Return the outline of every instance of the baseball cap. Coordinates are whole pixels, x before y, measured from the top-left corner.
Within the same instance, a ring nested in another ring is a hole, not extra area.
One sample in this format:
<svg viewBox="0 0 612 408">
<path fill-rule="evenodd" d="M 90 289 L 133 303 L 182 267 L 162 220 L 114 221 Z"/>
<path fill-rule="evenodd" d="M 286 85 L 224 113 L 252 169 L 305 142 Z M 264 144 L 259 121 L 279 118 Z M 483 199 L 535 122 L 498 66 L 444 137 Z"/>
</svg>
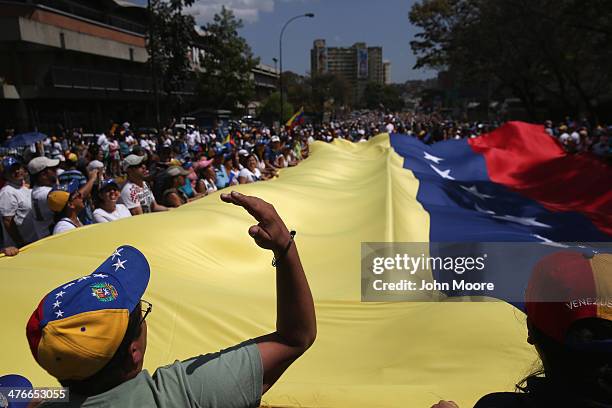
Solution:
<svg viewBox="0 0 612 408">
<path fill-rule="evenodd" d="M 79 188 L 79 184 L 78 180 L 73 180 L 72 182 L 55 186 L 48 194 L 47 198 L 47 202 L 50 209 L 55 212 L 60 212 L 63 210 L 70 199 L 71 195 L 75 193 Z"/>
<path fill-rule="evenodd" d="M 133 154 L 130 154 L 123 160 L 122 165 L 123 170 L 126 171 L 129 167 L 134 166 L 136 166 L 140 164 L 145 160 L 146 160 L 146 156 L 141 156 Z"/>
<path fill-rule="evenodd" d="M 102 191 L 109 187 L 113 187 L 117 189 L 118 190 L 119 189 L 119 185 L 118 184 L 114 179 L 110 178 L 111 179 L 106 179 L 101 182 L 99 187 L 99 191 Z"/>
<path fill-rule="evenodd" d="M 43 297 L 27 323 L 26 334 L 32 354 L 39 365 L 58 380 L 81 380 L 92 376 L 106 365 L 112 358 L 118 349 L 127 331 L 130 314 L 139 303 L 150 279 L 150 268 L 145 256 L 136 248 L 126 245 L 118 248 L 92 273 L 71 281 L 56 288 Z"/>
<path fill-rule="evenodd" d="M 87 170 L 90 171 L 97 169 L 101 169 L 104 168 L 104 164 L 100 161 L 96 160 L 92 160 L 87 166 Z"/>
<path fill-rule="evenodd" d="M 280 142 L 280 138 L 276 135 L 275 135 L 271 137 L 271 142 Z"/>
<path fill-rule="evenodd" d="M 241 149 L 238 151 L 238 155 L 241 156 L 248 156 L 250 153 L 245 149 Z"/>
<path fill-rule="evenodd" d="M 575 251 L 564 250 L 544 257 L 535 267 L 528 285 L 525 298 L 527 315 L 532 324 L 544 334 L 562 344 L 567 344 L 567 334 L 572 324 L 581 319 L 598 318 L 612 321 L 612 254 L 605 253 L 585 254 Z M 607 350 L 612 350 L 612 338 L 607 346 Z"/>
<path fill-rule="evenodd" d="M 21 165 L 21 161 L 13 156 L 7 156 L 2 159 L 2 164 L 5 171 L 16 165 Z"/>
<path fill-rule="evenodd" d="M 181 175 L 185 176 L 189 174 L 190 172 L 186 170 L 179 166 L 171 166 L 166 170 L 166 174 L 171 177 L 175 177 Z"/>
<path fill-rule="evenodd" d="M 52 168 L 58 166 L 60 162 L 58 159 L 51 159 L 44 156 L 34 158 L 28 163 L 27 168 L 30 174 L 33 175 L 37 174 L 48 168 Z"/>
<path fill-rule="evenodd" d="M 202 159 L 198 161 L 193 163 L 193 168 L 196 170 L 208 167 L 213 161 L 214 160 L 210 160 Z"/>
<path fill-rule="evenodd" d="M 76 163 L 78 160 L 78 156 L 74 153 L 71 152 L 67 154 L 66 157 L 67 160 Z"/>
</svg>

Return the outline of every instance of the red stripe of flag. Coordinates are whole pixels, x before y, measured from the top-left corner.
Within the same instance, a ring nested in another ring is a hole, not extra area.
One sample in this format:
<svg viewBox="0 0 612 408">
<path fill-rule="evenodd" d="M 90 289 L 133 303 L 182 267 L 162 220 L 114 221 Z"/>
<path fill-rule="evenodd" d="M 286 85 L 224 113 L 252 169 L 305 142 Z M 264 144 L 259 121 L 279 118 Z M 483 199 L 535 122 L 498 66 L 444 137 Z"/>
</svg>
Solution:
<svg viewBox="0 0 612 408">
<path fill-rule="evenodd" d="M 612 235 L 612 167 L 588 153 L 574 154 L 567 153 L 556 139 L 550 136 L 542 126 L 518 122 L 510 122 L 490 133 L 468 141 L 473 150 L 485 157 L 487 169 L 490 179 L 540 203 L 549 210 L 563 212 L 572 211 L 581 213 L 591 220 L 596 227 L 607 234 Z"/>
</svg>

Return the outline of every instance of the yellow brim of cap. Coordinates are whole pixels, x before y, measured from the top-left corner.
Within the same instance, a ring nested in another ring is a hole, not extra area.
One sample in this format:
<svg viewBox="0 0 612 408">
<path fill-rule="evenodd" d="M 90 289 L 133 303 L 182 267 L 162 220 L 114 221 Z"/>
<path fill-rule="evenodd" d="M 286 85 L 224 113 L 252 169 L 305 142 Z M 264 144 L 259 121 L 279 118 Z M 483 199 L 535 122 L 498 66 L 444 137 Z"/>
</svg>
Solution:
<svg viewBox="0 0 612 408">
<path fill-rule="evenodd" d="M 63 210 L 70 198 L 70 193 L 63 191 L 59 190 L 57 191 L 51 191 L 48 195 L 47 200 L 49 208 L 54 212 L 60 212 Z"/>
</svg>

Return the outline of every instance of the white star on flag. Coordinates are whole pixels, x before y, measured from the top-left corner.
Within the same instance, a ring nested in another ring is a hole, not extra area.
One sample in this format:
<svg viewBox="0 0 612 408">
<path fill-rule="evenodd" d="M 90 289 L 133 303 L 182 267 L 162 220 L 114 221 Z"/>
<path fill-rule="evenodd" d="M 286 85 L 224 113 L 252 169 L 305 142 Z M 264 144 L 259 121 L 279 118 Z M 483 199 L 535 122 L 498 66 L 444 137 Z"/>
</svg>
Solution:
<svg viewBox="0 0 612 408">
<path fill-rule="evenodd" d="M 545 237 L 541 236 L 537 234 L 531 234 L 532 236 L 541 240 L 543 244 L 555 247 L 565 248 L 569 248 L 569 246 L 556 242 L 553 241 Z"/>
<path fill-rule="evenodd" d="M 55 301 L 57 302 L 53 303 L 53 308 L 59 308 L 61 303 L 60 301 Z"/>
<path fill-rule="evenodd" d="M 61 291 L 55 294 L 55 296 L 56 300 L 59 297 L 63 297 L 63 293 L 64 294 L 66 293 L 63 291 Z"/>
<path fill-rule="evenodd" d="M 435 162 L 437 164 L 441 164 L 439 163 L 445 159 L 441 158 L 432 155 L 425 151 L 424 154 L 424 159 Z"/>
<path fill-rule="evenodd" d="M 489 198 L 493 198 L 493 196 L 487 195 L 483 193 L 480 193 L 476 186 L 466 187 L 467 186 L 460 185 L 461 188 L 475 196 L 480 198 L 483 199 Z"/>
<path fill-rule="evenodd" d="M 494 218 L 517 223 L 522 225 L 546 228 L 552 228 L 550 225 L 538 222 L 536 218 L 526 217 L 518 217 L 509 215 L 501 216 L 496 215 Z"/>
<path fill-rule="evenodd" d="M 125 266 L 124 265 L 127 261 L 128 260 L 121 261 L 121 259 L 118 259 L 116 263 L 111 266 L 115 267 L 115 272 L 120 268 L 125 270 Z"/>
<path fill-rule="evenodd" d="M 62 317 L 63 317 L 63 312 L 61 310 L 57 310 L 59 311 L 55 312 L 57 318 Z"/>
<path fill-rule="evenodd" d="M 118 248 L 117 251 L 116 249 L 112 255 L 112 260 L 116 259 L 115 258 L 115 256 L 120 257 L 121 257 L 121 251 L 124 249 L 122 248 Z"/>
<path fill-rule="evenodd" d="M 109 275 L 102 274 L 93 274 L 94 277 L 103 278 L 109 277 L 107 276 Z"/>
<path fill-rule="evenodd" d="M 448 169 L 443 171 L 430 164 L 430 167 L 439 175 L 444 179 L 455 180 L 455 178 L 451 176 L 450 175 L 451 169 Z"/>
<path fill-rule="evenodd" d="M 477 204 L 475 204 L 475 209 L 479 212 L 484 214 L 495 215 L 496 213 L 494 211 L 486 210 L 482 208 Z"/>
<path fill-rule="evenodd" d="M 80 282 L 90 278 L 90 276 L 84 276 L 80 278 L 76 281 L 79 282 Z"/>
<path fill-rule="evenodd" d="M 65 289 L 69 287 L 74 285 L 75 283 L 76 282 L 72 282 L 70 283 L 69 283 L 63 286 L 62 289 Z"/>
</svg>

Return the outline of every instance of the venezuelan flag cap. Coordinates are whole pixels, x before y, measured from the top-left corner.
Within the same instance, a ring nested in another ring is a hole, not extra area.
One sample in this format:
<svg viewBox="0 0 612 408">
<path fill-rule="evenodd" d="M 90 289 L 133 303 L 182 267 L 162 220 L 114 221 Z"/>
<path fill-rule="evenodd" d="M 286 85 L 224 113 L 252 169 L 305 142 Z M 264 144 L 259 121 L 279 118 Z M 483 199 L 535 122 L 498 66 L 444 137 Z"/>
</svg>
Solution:
<svg viewBox="0 0 612 408">
<path fill-rule="evenodd" d="M 612 254 L 604 253 L 586 254 L 575 251 L 564 250 L 547 256 L 536 265 L 529 282 L 526 293 L 526 309 L 528 318 L 532 324 L 546 335 L 560 343 L 584 349 L 591 349 L 586 345 L 573 344 L 572 340 L 568 336 L 568 331 L 574 323 L 582 319 L 597 318 L 612 321 Z M 592 351 L 612 351 L 612 338 L 593 341 Z"/>
<path fill-rule="evenodd" d="M 79 190 L 79 184 L 78 180 L 73 180 L 72 182 L 64 184 L 54 186 L 47 196 L 47 200 L 48 206 L 53 212 L 59 212 L 63 211 L 71 196 Z"/>
<path fill-rule="evenodd" d="M 49 292 L 41 301 L 27 323 L 26 335 L 35 360 L 50 374 L 60 380 L 80 380 L 90 377 L 104 367 L 114 355 L 122 341 L 127 330 L 130 314 L 139 303 L 149 281 L 150 275 L 149 263 L 141 252 L 130 246 L 121 246 L 92 273 L 67 283 Z"/>
</svg>

